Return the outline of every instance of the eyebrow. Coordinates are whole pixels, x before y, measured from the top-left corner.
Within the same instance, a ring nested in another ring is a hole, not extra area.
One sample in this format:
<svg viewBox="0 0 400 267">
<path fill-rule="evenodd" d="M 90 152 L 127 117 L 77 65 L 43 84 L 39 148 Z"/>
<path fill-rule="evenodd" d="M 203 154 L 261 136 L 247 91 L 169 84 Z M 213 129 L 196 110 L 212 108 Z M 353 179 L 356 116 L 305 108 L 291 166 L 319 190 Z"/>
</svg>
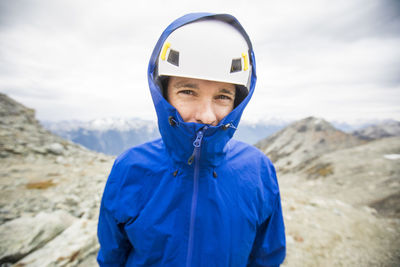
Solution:
<svg viewBox="0 0 400 267">
<path fill-rule="evenodd" d="M 225 93 L 230 95 L 234 95 L 233 91 L 232 90 L 228 90 L 228 89 L 223 88 L 218 91 L 221 93 Z"/>
<path fill-rule="evenodd" d="M 180 81 L 182 82 L 177 82 L 173 87 L 178 89 L 182 87 L 190 88 L 195 89 L 199 89 L 199 86 L 197 84 L 188 82 L 186 81 Z"/>
</svg>

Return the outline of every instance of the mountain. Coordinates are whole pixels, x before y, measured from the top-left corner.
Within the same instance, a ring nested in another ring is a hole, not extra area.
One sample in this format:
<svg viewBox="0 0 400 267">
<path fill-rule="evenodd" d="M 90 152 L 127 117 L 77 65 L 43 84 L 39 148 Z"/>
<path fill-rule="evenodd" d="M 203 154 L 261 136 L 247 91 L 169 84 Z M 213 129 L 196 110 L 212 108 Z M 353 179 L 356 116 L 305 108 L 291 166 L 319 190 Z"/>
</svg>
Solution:
<svg viewBox="0 0 400 267">
<path fill-rule="evenodd" d="M 101 195 L 114 158 L 90 151 L 83 147 L 53 134 L 42 127 L 36 119 L 34 110 L 26 107 L 0 92 L 0 226 L 0 266 L 9 266 L 14 263 L 18 266 L 96 266 L 95 258 L 98 248 L 96 233 L 97 221 Z"/>
<path fill-rule="evenodd" d="M 78 121 L 44 122 L 43 123 L 46 128 L 55 134 L 79 144 L 89 149 L 111 155 L 118 155 L 128 148 L 154 139 L 159 138 L 159 133 L 155 123 L 154 122 L 137 119 L 116 119 L 109 118 L 105 119 L 98 119 L 86 122 Z"/>
<path fill-rule="evenodd" d="M 0 157 L 5 158 L 11 155 L 26 155 L 30 153 L 46 155 L 47 154 L 61 155 L 62 153 L 82 149 L 81 147 L 52 134 L 41 126 L 35 117 L 35 111 L 22 105 L 4 94 L 0 93 L 0 137 Z"/>
<path fill-rule="evenodd" d="M 355 205 L 384 205 L 385 201 L 400 204 L 400 136 L 384 137 L 368 142 L 336 129 L 328 122 L 319 118 L 309 117 L 293 123 L 274 135 L 257 143 L 257 147 L 264 151 L 271 159 L 277 168 L 279 176 L 286 182 L 290 179 L 289 184 L 308 184 L 312 186 L 308 190 L 316 190 L 326 196 L 334 197 Z M 397 123 L 389 123 L 376 125 L 368 129 L 389 129 L 392 134 L 396 133 Z M 400 218 L 400 209 L 390 211 Z"/>
<path fill-rule="evenodd" d="M 340 131 L 324 120 L 310 117 L 293 123 L 274 135 L 259 142 L 257 146 L 267 152 L 276 166 L 281 192 L 286 231 L 287 249 L 287 256 L 282 266 L 399 266 L 400 260 L 400 137 L 390 137 L 367 142 Z M 302 248 L 300 253 L 294 248 Z"/>
<path fill-rule="evenodd" d="M 94 152 L 55 135 L 44 129 L 36 120 L 34 111 L 0 93 L 0 266 L 86 267 L 97 266 L 96 257 L 99 248 L 96 235 L 98 214 L 101 197 L 114 157 Z M 285 173 L 278 172 L 287 244 L 287 256 L 282 266 L 400 266 L 400 221 L 397 216 L 399 179 L 399 140 L 395 137 L 366 142 L 360 145 L 326 152 L 311 160 L 301 168 L 291 170 Z M 303 123 L 306 127 L 297 128 L 292 134 L 314 134 L 318 132 L 312 125 L 320 124 L 319 131 L 325 130 L 328 135 L 333 131 L 323 120 L 313 118 L 320 123 Z M 327 138 L 325 142 L 335 142 L 336 138 Z M 326 165 L 328 171 L 321 170 L 320 165 Z M 304 138 L 309 145 L 313 143 Z"/>
<path fill-rule="evenodd" d="M 293 123 L 271 136 L 256 143 L 256 147 L 263 151 L 274 163 L 276 168 L 282 173 L 296 169 L 302 169 L 309 161 L 326 153 L 342 148 L 352 147 L 363 143 L 363 141 L 351 135 L 336 129 L 328 122 L 320 118 L 309 117 Z"/>
<path fill-rule="evenodd" d="M 399 136 L 400 136 L 400 121 L 389 120 L 389 121 L 382 122 L 378 124 L 371 125 L 357 130 L 352 132 L 352 134 L 362 139 L 369 140 L 377 139 L 386 137 Z"/>
</svg>

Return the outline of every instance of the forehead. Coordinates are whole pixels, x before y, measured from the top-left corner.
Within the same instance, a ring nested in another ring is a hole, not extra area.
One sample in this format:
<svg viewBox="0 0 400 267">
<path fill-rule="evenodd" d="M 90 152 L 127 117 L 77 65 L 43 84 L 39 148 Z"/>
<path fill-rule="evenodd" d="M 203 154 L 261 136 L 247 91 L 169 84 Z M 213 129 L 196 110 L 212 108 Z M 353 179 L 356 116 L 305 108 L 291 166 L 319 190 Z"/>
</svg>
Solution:
<svg viewBox="0 0 400 267">
<path fill-rule="evenodd" d="M 235 90 L 235 85 L 231 83 L 228 83 L 213 81 L 198 79 L 182 77 L 179 77 L 171 76 L 169 80 L 169 87 L 177 88 L 177 89 L 181 87 L 189 87 L 195 89 L 209 88 L 222 89 L 233 91 Z"/>
</svg>

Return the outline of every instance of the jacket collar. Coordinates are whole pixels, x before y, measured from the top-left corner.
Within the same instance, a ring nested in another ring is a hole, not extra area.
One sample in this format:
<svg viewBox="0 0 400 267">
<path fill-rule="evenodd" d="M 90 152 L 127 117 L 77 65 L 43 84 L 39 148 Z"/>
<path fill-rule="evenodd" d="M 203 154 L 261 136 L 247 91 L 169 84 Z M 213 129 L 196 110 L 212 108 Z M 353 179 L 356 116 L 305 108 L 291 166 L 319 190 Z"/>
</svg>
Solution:
<svg viewBox="0 0 400 267">
<path fill-rule="evenodd" d="M 184 122 L 176 109 L 165 100 L 162 94 L 162 90 L 156 80 L 156 65 L 157 59 L 163 44 L 171 32 L 180 27 L 186 24 L 200 19 L 211 18 L 221 20 L 228 22 L 238 29 L 248 41 L 250 49 L 250 61 L 252 65 L 252 73 L 250 86 L 248 96 L 229 114 L 215 126 L 208 126 L 205 131 L 201 146 L 201 160 L 200 164 L 204 166 L 217 166 L 224 159 L 227 149 L 229 148 L 228 143 L 235 131 L 238 125 L 243 111 L 250 99 L 254 91 L 256 80 L 256 70 L 254 54 L 251 43 L 246 32 L 237 20 L 233 16 L 225 14 L 197 13 L 192 13 L 179 18 L 170 24 L 161 35 L 154 49 L 150 59 L 148 70 L 148 79 L 150 90 L 157 114 L 159 130 L 167 150 L 170 156 L 175 163 L 182 163 L 186 164 L 193 152 L 194 148 L 193 143 L 199 130 L 203 128 L 203 124 Z"/>
</svg>

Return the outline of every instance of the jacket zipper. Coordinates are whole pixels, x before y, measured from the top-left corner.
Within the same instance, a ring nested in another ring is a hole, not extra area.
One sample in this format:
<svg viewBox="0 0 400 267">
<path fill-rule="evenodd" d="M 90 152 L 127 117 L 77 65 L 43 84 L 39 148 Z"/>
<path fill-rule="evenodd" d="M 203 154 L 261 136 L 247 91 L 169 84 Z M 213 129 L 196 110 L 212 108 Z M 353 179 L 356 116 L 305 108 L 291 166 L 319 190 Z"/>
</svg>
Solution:
<svg viewBox="0 0 400 267">
<path fill-rule="evenodd" d="M 189 159 L 187 164 L 191 164 L 193 161 L 195 162 L 194 169 L 193 192 L 191 204 L 190 222 L 189 235 L 188 246 L 186 262 L 187 267 L 191 266 L 192 257 L 193 253 L 193 246 L 194 240 L 193 240 L 195 220 L 196 211 L 197 207 L 198 191 L 200 164 L 200 155 L 202 139 L 205 130 L 209 127 L 205 126 L 197 132 L 196 138 L 193 143 L 194 149 L 193 153 Z"/>
</svg>

